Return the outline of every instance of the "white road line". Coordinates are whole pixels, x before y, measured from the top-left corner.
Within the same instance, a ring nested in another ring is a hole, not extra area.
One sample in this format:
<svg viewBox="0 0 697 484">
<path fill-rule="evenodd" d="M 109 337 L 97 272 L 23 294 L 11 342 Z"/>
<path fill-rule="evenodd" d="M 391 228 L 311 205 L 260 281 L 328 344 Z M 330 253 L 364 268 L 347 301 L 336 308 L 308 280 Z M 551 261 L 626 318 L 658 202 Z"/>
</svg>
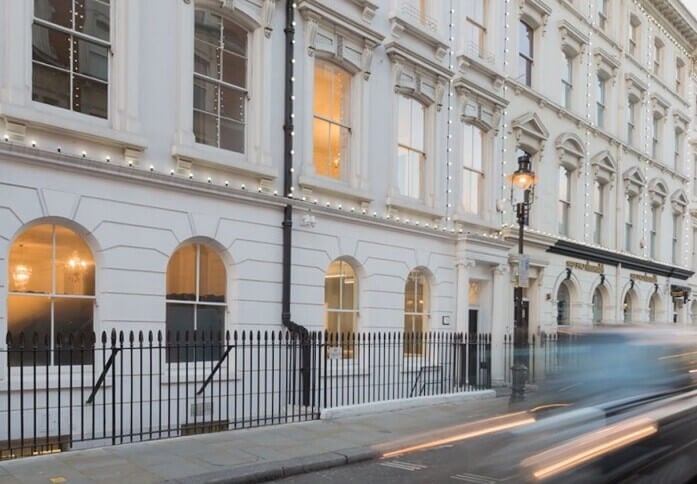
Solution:
<svg viewBox="0 0 697 484">
<path fill-rule="evenodd" d="M 475 484 L 494 484 L 500 481 L 498 479 L 480 475 L 468 473 L 458 474 L 450 477 L 452 479 Z"/>
<path fill-rule="evenodd" d="M 380 465 L 393 468 L 409 471 L 414 471 L 421 470 L 427 468 L 427 466 L 419 464 L 410 463 L 401 461 L 387 461 L 380 463 Z"/>
</svg>

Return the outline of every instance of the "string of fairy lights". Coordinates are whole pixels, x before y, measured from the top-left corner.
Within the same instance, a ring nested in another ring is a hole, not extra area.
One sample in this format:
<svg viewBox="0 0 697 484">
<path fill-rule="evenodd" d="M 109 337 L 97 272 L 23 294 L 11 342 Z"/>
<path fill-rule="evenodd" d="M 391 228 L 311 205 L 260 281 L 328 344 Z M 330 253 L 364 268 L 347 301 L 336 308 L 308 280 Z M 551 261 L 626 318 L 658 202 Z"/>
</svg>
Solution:
<svg viewBox="0 0 697 484">
<path fill-rule="evenodd" d="M 445 223 L 425 222 L 415 219 L 391 217 L 387 209 L 380 215 L 377 210 L 324 196 L 322 200 L 304 195 L 298 196 L 294 179 L 289 192 L 281 195 L 305 203 L 309 206 L 319 206 L 349 213 L 429 230 L 456 232 L 453 223 L 453 173 L 453 124 L 455 105 L 453 93 L 453 81 L 452 76 L 447 80 L 447 115 L 445 169 Z M 511 170 L 509 157 L 516 153 L 509 153 L 509 139 L 510 120 L 508 107 L 503 107 L 500 123 L 502 136 L 500 142 L 501 164 L 501 182 L 498 186 L 502 227 L 507 226 L 510 219 L 507 176 Z M 593 29 L 589 29 L 588 46 L 585 52 L 587 69 L 586 102 L 585 156 L 590 159 L 594 125 L 592 100 L 593 76 L 593 50 L 594 38 Z M 193 182 L 223 186 L 235 190 L 265 192 L 260 182 L 255 188 L 253 181 L 249 189 L 244 181 L 235 186 L 224 176 L 196 175 L 192 167 L 183 172 L 173 169 L 164 170 L 174 177 L 185 178 Z M 639 0 L 633 0 L 634 7 L 648 22 L 648 39 L 651 43 L 656 35 L 672 43 L 675 49 L 688 59 L 693 57 L 656 18 L 644 8 Z M 589 162 L 583 165 L 584 195 L 584 236 L 587 243 L 593 243 L 593 194 L 592 185 L 593 175 Z M 510 0 L 505 0 L 504 6 L 503 55 L 503 72 L 508 73 L 511 62 L 511 36 L 516 33 L 517 19 L 512 23 L 512 18 L 517 16 L 517 6 Z M 652 109 L 649 96 L 643 96 L 644 152 L 650 153 L 652 134 Z M 448 44 L 447 57 L 449 69 L 454 69 L 454 35 L 455 17 L 454 0 L 448 0 Z M 686 161 L 695 159 L 695 152 L 692 143 L 683 142 L 683 155 L 675 171 L 686 173 L 696 169 L 693 163 L 685 166 Z M 648 240 L 650 227 L 649 207 L 650 201 L 645 189 L 642 206 L 641 229 L 644 240 Z M 682 223 L 682 262 L 687 263 L 690 249 L 691 224 Z M 125 156 L 123 164 L 135 170 L 159 172 L 154 164 L 142 163 Z M 112 163 L 112 154 L 94 158 L 84 149 L 78 149 L 72 156 L 79 158 Z M 19 142 L 41 152 L 52 151 L 45 146 L 49 141 L 40 146 L 38 139 Z M 643 50 L 647 66 L 652 66 L 654 52 L 647 42 Z M 587 23 L 597 25 L 598 20 L 594 14 L 592 2 L 588 2 Z M 648 181 L 652 162 L 651 156 L 645 156 L 643 171 Z M 504 77 L 502 85 L 503 97 L 508 100 L 511 83 Z M 695 92 L 694 82 L 687 82 L 689 99 L 694 99 Z M 647 92 L 651 92 L 653 86 L 651 73 L 646 71 Z M 693 178 L 688 176 L 685 185 L 692 194 Z M 296 96 L 292 95 L 293 111 L 290 118 L 295 118 Z M 690 103 L 690 114 L 693 118 L 696 113 L 694 103 Z M 16 144 L 6 133 L 3 140 L 9 144 Z M 290 155 L 295 166 L 296 152 L 292 147 Z M 55 146 L 55 152 L 67 155 L 60 146 Z M 648 244 L 644 244 L 643 255 L 647 256 L 649 251 Z M 549 234 L 530 228 L 533 232 L 554 236 L 559 234 Z M 689 72 L 690 78 L 695 81 L 695 72 Z M 291 62 L 296 65 L 295 50 Z M 295 75 L 291 75 L 291 82 L 296 83 Z M 273 194 L 279 196 L 278 190 L 272 190 Z M 291 166 L 290 171 L 292 177 L 295 169 Z M 297 10 L 297 4 L 293 3 L 293 8 Z"/>
</svg>

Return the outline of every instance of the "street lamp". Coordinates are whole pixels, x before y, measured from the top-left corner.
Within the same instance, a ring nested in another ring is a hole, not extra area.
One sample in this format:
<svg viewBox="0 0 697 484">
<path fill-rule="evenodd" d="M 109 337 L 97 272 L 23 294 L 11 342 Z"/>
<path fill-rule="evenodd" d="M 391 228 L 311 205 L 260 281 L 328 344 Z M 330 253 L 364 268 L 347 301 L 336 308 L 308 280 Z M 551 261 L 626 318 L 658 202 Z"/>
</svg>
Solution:
<svg viewBox="0 0 697 484">
<path fill-rule="evenodd" d="M 530 154 L 524 153 L 518 157 L 518 168 L 511 177 L 511 201 L 513 201 L 513 195 L 514 187 L 523 191 L 523 199 L 515 204 L 517 219 L 519 227 L 518 242 L 518 277 L 514 293 L 514 354 L 512 372 L 512 384 L 511 403 L 524 400 L 525 384 L 528 373 L 527 361 L 528 335 L 527 319 L 524 314 L 523 295 L 523 290 L 527 285 L 527 275 L 528 265 L 527 260 L 524 256 L 524 227 L 529 221 L 529 210 L 533 200 L 536 178 L 531 169 Z"/>
</svg>

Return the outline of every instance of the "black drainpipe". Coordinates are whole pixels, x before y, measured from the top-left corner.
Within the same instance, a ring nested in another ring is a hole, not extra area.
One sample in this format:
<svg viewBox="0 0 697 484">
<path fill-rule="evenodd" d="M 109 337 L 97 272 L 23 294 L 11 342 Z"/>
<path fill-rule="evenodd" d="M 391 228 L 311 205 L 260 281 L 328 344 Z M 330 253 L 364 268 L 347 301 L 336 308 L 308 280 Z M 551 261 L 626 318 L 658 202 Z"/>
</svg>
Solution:
<svg viewBox="0 0 697 484">
<path fill-rule="evenodd" d="M 310 355 L 309 334 L 307 328 L 292 321 L 290 308 L 291 300 L 291 271 L 292 225 L 293 206 L 289 203 L 284 207 L 283 232 L 282 280 L 282 323 L 288 330 L 299 338 L 301 353 L 301 370 L 302 404 L 306 406 L 310 404 Z M 292 166 L 293 134 L 294 129 L 293 120 L 293 66 L 295 30 L 294 25 L 294 11 L 293 4 L 296 0 L 286 0 L 286 26 L 284 30 L 286 43 L 285 58 L 285 88 L 284 163 L 283 195 L 287 197 L 292 194 L 293 177 Z"/>
</svg>

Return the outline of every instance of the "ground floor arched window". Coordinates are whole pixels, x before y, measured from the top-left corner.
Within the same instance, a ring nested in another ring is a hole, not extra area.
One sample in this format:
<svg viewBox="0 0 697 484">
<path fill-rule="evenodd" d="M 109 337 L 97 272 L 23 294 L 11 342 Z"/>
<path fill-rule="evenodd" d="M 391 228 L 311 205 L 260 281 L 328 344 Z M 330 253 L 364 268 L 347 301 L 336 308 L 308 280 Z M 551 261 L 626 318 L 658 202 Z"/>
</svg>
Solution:
<svg viewBox="0 0 697 484">
<path fill-rule="evenodd" d="M 14 352 L 10 354 L 10 365 L 45 365 L 92 364 L 92 351 L 68 351 L 69 344 L 91 348 L 94 340 L 95 264 L 91 250 L 80 235 L 67 227 L 57 224 L 40 224 L 27 229 L 12 244 L 9 255 L 8 332 L 11 336 L 13 349 L 22 347 L 33 349 L 36 344 L 38 351 Z"/>
<path fill-rule="evenodd" d="M 557 325 L 570 325 L 570 294 L 566 282 L 563 282 L 559 287 L 557 293 Z"/>
<path fill-rule="evenodd" d="M 601 291 L 599 287 L 595 289 L 592 298 L 592 321 L 594 325 L 601 324 L 603 320 L 603 296 Z"/>
</svg>

